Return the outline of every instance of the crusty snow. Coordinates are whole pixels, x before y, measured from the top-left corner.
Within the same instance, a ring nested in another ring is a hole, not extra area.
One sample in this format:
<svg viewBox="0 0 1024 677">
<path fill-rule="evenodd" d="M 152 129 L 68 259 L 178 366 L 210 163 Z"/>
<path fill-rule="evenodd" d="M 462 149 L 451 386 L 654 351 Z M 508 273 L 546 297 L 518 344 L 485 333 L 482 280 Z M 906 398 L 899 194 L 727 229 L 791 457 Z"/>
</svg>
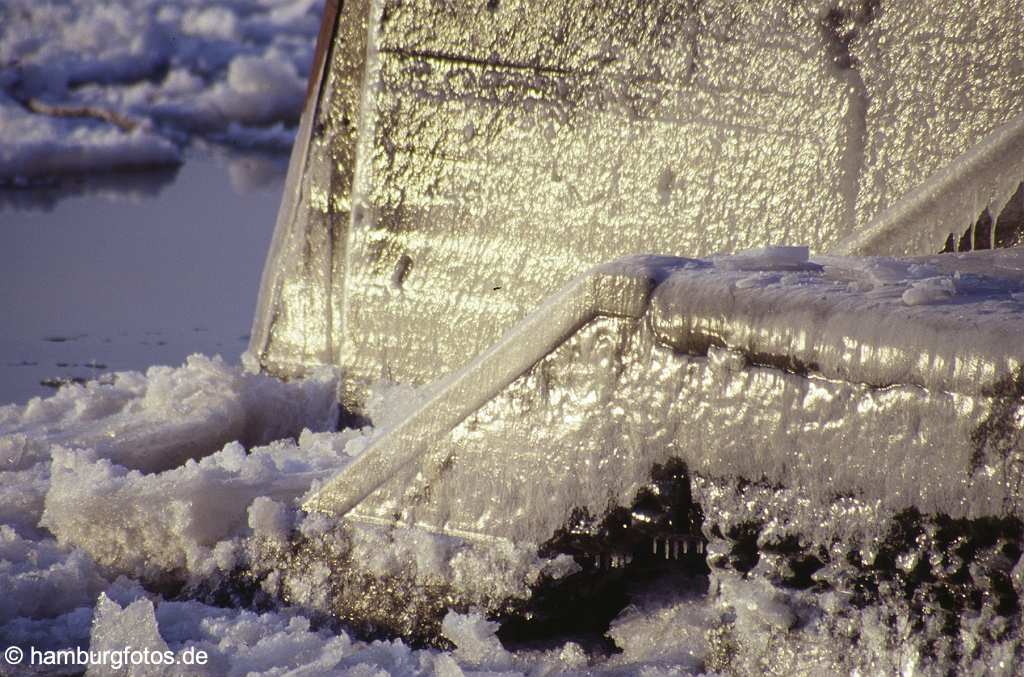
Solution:
<svg viewBox="0 0 1024 677">
<path fill-rule="evenodd" d="M 302 105 L 323 0 L 240 0 L 229 2 L 194 3 L 187 0 L 138 0 L 128 3 L 98 3 L 91 0 L 6 0 L 0 7 L 0 183 L 23 181 L 100 169 L 127 169 L 180 163 L 183 144 L 196 135 L 230 145 L 288 150 Z M 25 105 L 32 100 L 67 108 L 89 108 L 117 113 L 135 126 L 129 130 L 89 117 L 61 118 L 30 112 Z"/>
</svg>

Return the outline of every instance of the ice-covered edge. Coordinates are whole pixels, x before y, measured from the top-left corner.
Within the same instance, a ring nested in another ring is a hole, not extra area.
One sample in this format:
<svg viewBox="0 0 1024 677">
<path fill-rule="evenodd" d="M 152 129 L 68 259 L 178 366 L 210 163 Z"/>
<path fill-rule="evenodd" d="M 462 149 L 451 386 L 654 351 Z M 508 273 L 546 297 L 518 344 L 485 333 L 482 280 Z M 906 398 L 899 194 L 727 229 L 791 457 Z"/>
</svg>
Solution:
<svg viewBox="0 0 1024 677">
<path fill-rule="evenodd" d="M 900 255 L 919 254 L 928 250 L 939 252 L 950 233 L 956 237 L 976 221 L 984 209 L 988 208 L 994 219 L 1002 210 L 1024 178 L 1024 114 L 1020 114 L 999 127 L 902 197 L 898 201 L 852 235 L 839 242 L 830 252 L 837 255 Z"/>
</svg>

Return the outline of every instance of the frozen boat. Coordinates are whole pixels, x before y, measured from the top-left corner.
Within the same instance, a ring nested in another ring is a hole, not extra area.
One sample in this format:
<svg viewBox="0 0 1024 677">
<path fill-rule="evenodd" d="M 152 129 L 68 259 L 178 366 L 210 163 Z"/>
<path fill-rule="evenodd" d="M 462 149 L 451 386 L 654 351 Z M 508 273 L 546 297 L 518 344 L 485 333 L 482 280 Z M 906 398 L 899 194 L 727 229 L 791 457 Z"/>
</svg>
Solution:
<svg viewBox="0 0 1024 677">
<path fill-rule="evenodd" d="M 855 644 L 842 627 L 844 605 L 823 606 L 801 592 L 838 595 L 918 623 L 922 660 L 967 661 L 956 617 L 973 614 L 1016 627 L 1021 564 L 1024 259 L 1021 254 L 1024 100 L 1016 95 L 1024 69 L 1017 53 L 1024 24 L 1015 2 L 900 6 L 791 3 L 493 3 L 479 4 L 328 2 L 308 99 L 262 284 L 250 350 L 266 372 L 290 378 L 323 364 L 341 367 L 344 422 L 363 420 L 370 387 L 382 381 L 418 388 L 417 402 L 305 505 L 348 533 L 349 551 L 306 545 L 292 563 L 332 562 L 333 612 L 349 620 L 425 636 L 437 609 L 468 604 L 505 614 L 531 592 L 477 579 L 511 577 L 524 550 L 570 566 L 531 579 L 533 586 L 666 560 L 711 567 L 713 588 L 765 583 L 765 636 L 804 646 L 787 659 L 796 670 L 836 655 L 790 631 L 822 617 L 833 640 Z M 416 574 L 423 541 L 452 561 L 474 547 L 477 580 Z M 720 669 L 755 666 L 769 649 L 735 642 L 722 630 Z M 388 569 L 367 553 L 384 542 L 408 544 Z"/>
</svg>

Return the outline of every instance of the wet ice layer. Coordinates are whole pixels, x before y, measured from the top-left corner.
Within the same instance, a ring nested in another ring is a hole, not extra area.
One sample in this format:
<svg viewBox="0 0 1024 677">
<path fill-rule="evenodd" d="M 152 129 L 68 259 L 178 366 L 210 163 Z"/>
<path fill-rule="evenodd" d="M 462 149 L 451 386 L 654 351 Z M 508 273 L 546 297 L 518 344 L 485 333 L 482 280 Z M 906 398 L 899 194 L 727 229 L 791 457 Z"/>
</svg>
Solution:
<svg viewBox="0 0 1024 677">
<path fill-rule="evenodd" d="M 1021 66 L 1014 49 L 1024 29 L 1015 3 L 936 2 L 884 7 L 821 2 L 757 4 L 728 2 L 605 6 L 502 2 L 490 9 L 382 2 L 344 3 L 317 105 L 310 110 L 291 169 L 294 198 L 283 207 L 264 280 L 252 346 L 263 364 L 278 373 L 298 373 L 311 363 L 343 364 L 348 370 L 343 399 L 357 409 L 366 397 L 361 385 L 384 377 L 403 383 L 425 383 L 452 371 L 477 354 L 568 280 L 599 263 L 640 250 L 694 256 L 773 243 L 809 243 L 816 252 L 826 250 L 881 215 L 917 185 L 938 199 L 924 211 L 943 220 L 900 220 L 892 250 L 871 252 L 930 254 L 941 250 L 949 229 L 960 232 L 1013 190 L 1014 150 L 978 154 L 975 146 L 1022 112 L 1019 93 Z M 957 174 L 964 154 L 986 158 L 957 191 L 934 190 L 933 175 Z"/>
<path fill-rule="evenodd" d="M 1024 591 L 1020 523 L 1012 473 L 1019 452 L 1019 391 L 1000 385 L 1014 341 L 996 349 L 1022 311 L 1022 264 L 1018 251 L 935 256 L 908 260 L 809 258 L 804 248 L 771 248 L 712 260 L 648 258 L 603 267 L 551 305 L 564 323 L 543 330 L 544 308 L 530 321 L 533 339 L 543 338 L 554 350 L 511 333 L 494 369 L 470 367 L 443 386 L 380 388 L 370 415 L 385 428 L 324 431 L 336 422 L 335 375 L 288 384 L 196 357 L 183 367 L 71 387 L 25 406 L 0 408 L 3 454 L 17 465 L 0 482 L 0 635 L 10 645 L 61 648 L 126 646 L 176 652 L 200 648 L 211 654 L 210 674 L 278 673 L 294 669 L 330 674 L 386 669 L 394 674 L 457 674 L 471 669 L 545 675 L 545 672 L 942 673 L 1000 665 L 1020 671 L 1019 606 Z M 624 653 L 606 658 L 557 638 L 552 649 L 506 651 L 489 619 L 522 608 L 542 580 L 562 582 L 581 572 L 569 556 L 538 556 L 565 507 L 627 505 L 654 462 L 671 456 L 686 458 L 694 498 L 702 507 L 711 573 L 708 594 L 671 584 L 634 599 L 612 624 L 609 634 Z M 410 415 L 446 420 L 439 410 L 453 390 L 469 415 L 356 510 L 361 520 L 302 513 L 297 506 L 313 497 L 325 480 L 376 456 Z M 160 432 L 158 415 L 212 429 L 203 404 L 226 415 L 227 428 L 251 430 L 248 449 L 232 441 L 181 465 L 163 446 L 142 457 L 121 452 L 92 433 L 132 410 L 141 426 Z M 902 328 L 902 346 L 946 358 L 926 362 L 863 364 L 853 343 L 839 352 L 838 334 L 885 344 L 887 322 Z M 456 645 L 453 651 L 411 650 L 408 638 Z M 359 642 L 357 632 L 401 634 L 407 641 Z M 972 523 L 925 511 L 981 516 Z M 378 508 L 393 499 L 402 521 Z M 245 412 L 247 424 L 236 428 L 231 411 Z"/>
<path fill-rule="evenodd" d="M 1024 286 L 1018 250 L 916 259 L 807 259 L 806 248 L 773 248 L 713 260 L 626 260 L 611 278 L 606 268 L 594 271 L 594 278 L 648 280 L 631 288 L 640 309 L 619 303 L 617 316 L 599 313 L 567 339 L 530 344 L 535 332 L 511 330 L 495 347 L 443 383 L 409 420 L 460 421 L 448 432 L 425 426 L 414 440 L 400 423 L 380 437 L 352 468 L 335 479 L 307 506 L 350 516 L 379 523 L 402 522 L 444 532 L 543 543 L 579 507 L 600 515 L 611 505 L 628 505 L 654 464 L 676 456 L 701 476 L 757 479 L 798 489 L 816 505 L 829 505 L 837 496 L 851 496 L 889 511 L 911 508 L 958 517 L 1020 514 L 1021 480 L 1018 469 L 1021 353 L 1018 338 L 1024 330 Z M 565 316 L 558 296 L 523 323 L 526 328 Z M 514 364 L 525 367 L 512 382 L 494 376 Z M 605 290 L 628 294 L 630 287 L 617 284 Z"/>
</svg>

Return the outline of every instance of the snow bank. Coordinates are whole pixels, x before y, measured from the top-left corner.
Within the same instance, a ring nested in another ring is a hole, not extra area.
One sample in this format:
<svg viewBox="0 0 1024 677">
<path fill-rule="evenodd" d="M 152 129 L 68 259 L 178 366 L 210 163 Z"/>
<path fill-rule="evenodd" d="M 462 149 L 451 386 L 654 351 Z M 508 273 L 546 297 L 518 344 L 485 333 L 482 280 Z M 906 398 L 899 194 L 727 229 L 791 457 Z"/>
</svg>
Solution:
<svg viewBox="0 0 1024 677">
<path fill-rule="evenodd" d="M 95 3 L 88 0 L 13 0 L 0 9 L 0 182 L 28 180 L 65 173 L 173 164 L 181 161 L 180 147 L 192 134 L 201 133 L 219 141 L 251 147 L 263 136 L 260 146 L 289 146 L 294 131 L 263 128 L 297 124 L 323 2 L 316 0 L 297 2 L 214 2 L 198 8 L 185 0 L 172 1 L 142 0 L 128 4 Z M 23 104 L 35 100 L 59 107 L 113 112 L 137 125 L 131 132 L 89 117 L 57 118 L 28 111 Z"/>
</svg>

